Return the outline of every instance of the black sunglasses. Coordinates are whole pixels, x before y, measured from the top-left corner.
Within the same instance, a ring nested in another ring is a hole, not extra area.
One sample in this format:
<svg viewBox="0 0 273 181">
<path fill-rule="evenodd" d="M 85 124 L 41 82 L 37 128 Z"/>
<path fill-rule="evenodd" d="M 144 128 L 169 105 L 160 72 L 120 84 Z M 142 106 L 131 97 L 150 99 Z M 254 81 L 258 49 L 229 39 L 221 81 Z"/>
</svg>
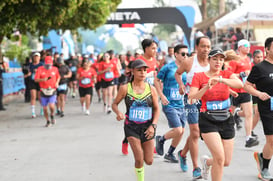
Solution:
<svg viewBox="0 0 273 181">
<path fill-rule="evenodd" d="M 189 58 L 190 54 L 188 53 L 183 52 L 180 54 L 184 57 L 186 54 Z"/>
</svg>

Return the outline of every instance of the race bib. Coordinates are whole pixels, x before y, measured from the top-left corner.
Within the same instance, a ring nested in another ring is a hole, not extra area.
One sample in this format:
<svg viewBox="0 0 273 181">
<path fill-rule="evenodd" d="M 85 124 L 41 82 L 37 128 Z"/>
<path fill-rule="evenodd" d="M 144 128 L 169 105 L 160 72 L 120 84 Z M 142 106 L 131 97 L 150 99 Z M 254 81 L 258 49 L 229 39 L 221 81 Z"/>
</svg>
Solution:
<svg viewBox="0 0 273 181">
<path fill-rule="evenodd" d="M 228 100 L 220 101 L 210 101 L 206 102 L 207 110 L 211 110 L 209 111 L 216 110 L 221 110 L 229 108 L 231 104 L 230 101 L 230 99 L 226 99 Z"/>
<path fill-rule="evenodd" d="M 120 72 L 120 74 L 125 74 L 125 69 L 121 69 Z"/>
<path fill-rule="evenodd" d="M 76 72 L 77 71 L 77 67 L 76 66 L 72 66 L 71 68 L 70 66 L 70 70 L 73 72 Z"/>
<path fill-rule="evenodd" d="M 154 83 L 154 77 L 147 77 L 146 79 L 147 83 L 151 84 L 152 86 Z"/>
<path fill-rule="evenodd" d="M 273 111 L 273 97 L 271 97 L 270 100 L 270 110 Z"/>
<path fill-rule="evenodd" d="M 170 100 L 182 100 L 182 96 L 179 92 L 179 88 L 171 88 L 170 91 Z"/>
<path fill-rule="evenodd" d="M 113 72 L 106 72 L 105 74 L 105 78 L 108 79 L 114 78 L 114 76 Z"/>
<path fill-rule="evenodd" d="M 67 84 L 62 84 L 58 86 L 58 90 L 61 91 L 66 91 L 67 89 Z"/>
<path fill-rule="evenodd" d="M 131 121 L 140 122 L 144 122 L 151 119 L 152 117 L 152 108 L 150 107 L 131 107 L 129 111 L 129 118 Z"/>
<path fill-rule="evenodd" d="M 32 79 L 33 81 L 35 77 L 35 73 L 32 73 L 31 77 Z"/>
<path fill-rule="evenodd" d="M 81 80 L 81 83 L 84 85 L 90 84 L 91 82 L 90 78 L 85 78 Z"/>
</svg>

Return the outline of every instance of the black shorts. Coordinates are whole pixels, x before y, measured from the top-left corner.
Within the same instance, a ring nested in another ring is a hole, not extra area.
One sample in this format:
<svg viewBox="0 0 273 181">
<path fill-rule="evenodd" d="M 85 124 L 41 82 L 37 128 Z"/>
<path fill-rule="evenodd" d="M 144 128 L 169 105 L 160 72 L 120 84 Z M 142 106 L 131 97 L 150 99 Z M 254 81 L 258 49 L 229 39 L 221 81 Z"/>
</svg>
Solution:
<svg viewBox="0 0 273 181">
<path fill-rule="evenodd" d="M 232 96 L 232 101 L 231 99 L 232 105 L 237 107 L 241 105 L 239 104 L 250 102 L 251 100 L 251 95 L 247 93 L 238 93 L 238 97 L 236 97 L 236 98 Z"/>
<path fill-rule="evenodd" d="M 258 102 L 258 100 L 259 98 L 255 96 L 252 96 L 252 101 L 254 106 L 255 103 L 255 106 Z"/>
<path fill-rule="evenodd" d="M 110 81 L 105 81 L 103 78 L 101 81 L 101 86 L 102 88 L 106 88 L 110 86 L 113 86 L 114 84 L 114 79 Z"/>
<path fill-rule="evenodd" d="M 32 80 L 29 82 L 29 88 L 30 90 L 34 89 L 38 91 L 40 90 L 40 88 L 39 83 L 37 83 Z"/>
<path fill-rule="evenodd" d="M 84 87 L 79 87 L 79 93 L 80 97 L 84 97 L 89 94 L 90 95 L 92 96 L 93 94 L 93 87 L 83 88 Z"/>
<path fill-rule="evenodd" d="M 101 81 L 98 81 L 95 85 L 95 87 L 96 91 L 100 89 L 101 87 Z"/>
<path fill-rule="evenodd" d="M 119 85 L 119 78 L 114 78 L 114 79 L 113 82 L 114 80 L 114 85 Z"/>
<path fill-rule="evenodd" d="M 72 75 L 70 79 L 69 78 L 69 82 L 73 82 L 77 80 L 76 78 L 76 74 L 72 73 Z"/>
<path fill-rule="evenodd" d="M 136 138 L 140 139 L 141 143 L 143 143 L 150 140 L 154 139 L 155 133 L 154 136 L 151 138 L 147 139 L 145 136 L 145 132 L 152 123 L 150 120 L 149 122 L 141 124 L 137 124 L 133 122 L 131 122 L 128 124 L 124 124 L 124 129 L 125 135 L 127 138 L 131 136 Z"/>
<path fill-rule="evenodd" d="M 258 105 L 259 114 L 260 112 L 260 116 L 262 123 L 265 136 L 266 135 L 273 135 L 273 111 L 263 109 L 259 108 L 259 107 Z"/>
<path fill-rule="evenodd" d="M 199 114 L 199 125 L 200 133 L 204 133 L 217 132 L 219 133 L 222 139 L 231 139 L 235 137 L 234 120 L 232 114 L 226 121 L 218 122 L 209 120 L 205 115 L 207 113 L 201 112 Z"/>
</svg>

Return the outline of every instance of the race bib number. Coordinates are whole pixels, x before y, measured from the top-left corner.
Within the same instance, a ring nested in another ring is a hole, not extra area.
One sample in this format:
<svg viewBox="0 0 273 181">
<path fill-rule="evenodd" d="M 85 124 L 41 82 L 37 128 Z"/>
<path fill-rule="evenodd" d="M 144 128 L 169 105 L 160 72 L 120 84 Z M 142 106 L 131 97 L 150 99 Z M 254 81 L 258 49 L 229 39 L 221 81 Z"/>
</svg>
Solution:
<svg viewBox="0 0 273 181">
<path fill-rule="evenodd" d="M 270 110 L 273 111 L 273 97 L 271 97 L 270 100 Z"/>
<path fill-rule="evenodd" d="M 140 122 L 144 122 L 151 119 L 152 117 L 152 108 L 150 107 L 131 107 L 129 111 L 129 118 L 131 121 Z"/>
<path fill-rule="evenodd" d="M 147 83 L 151 84 L 152 86 L 154 83 L 154 77 L 147 77 L 146 79 Z"/>
<path fill-rule="evenodd" d="M 106 72 L 105 74 L 105 78 L 108 79 L 114 78 L 114 76 L 113 72 Z"/>
<path fill-rule="evenodd" d="M 170 91 L 170 100 L 182 100 L 182 96 L 179 92 L 179 88 L 171 88 Z"/>
<path fill-rule="evenodd" d="M 72 66 L 71 68 L 70 66 L 70 70 L 73 72 L 76 72 L 77 71 L 77 67 L 76 66 Z"/>
<path fill-rule="evenodd" d="M 60 86 L 59 84 L 58 90 L 61 91 L 66 91 L 67 89 L 67 84 L 61 84 Z"/>
<path fill-rule="evenodd" d="M 125 74 L 125 69 L 121 69 L 120 72 L 120 74 Z"/>
<path fill-rule="evenodd" d="M 35 78 L 35 73 L 32 73 L 31 77 L 33 81 Z"/>
<path fill-rule="evenodd" d="M 81 80 L 81 83 L 84 85 L 90 84 L 91 82 L 90 78 L 85 78 Z"/>
<path fill-rule="evenodd" d="M 221 110 L 229 108 L 231 104 L 230 101 L 230 99 L 226 99 L 228 100 L 220 101 L 210 101 L 206 102 L 207 110 L 211 110 L 209 111 L 216 110 Z"/>
</svg>

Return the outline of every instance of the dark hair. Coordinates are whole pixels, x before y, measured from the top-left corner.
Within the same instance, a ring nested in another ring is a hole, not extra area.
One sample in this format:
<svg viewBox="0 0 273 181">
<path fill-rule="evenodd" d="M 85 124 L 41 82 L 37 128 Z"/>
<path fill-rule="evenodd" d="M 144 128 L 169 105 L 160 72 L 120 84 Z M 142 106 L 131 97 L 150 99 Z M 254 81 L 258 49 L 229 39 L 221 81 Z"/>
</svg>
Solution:
<svg viewBox="0 0 273 181">
<path fill-rule="evenodd" d="M 158 45 L 157 42 L 151 39 L 144 39 L 141 44 L 144 52 L 145 52 L 146 47 L 149 47 L 153 44 L 151 43 L 156 43 L 154 44 Z"/>
<path fill-rule="evenodd" d="M 183 44 L 179 44 L 174 47 L 174 51 L 175 53 L 179 53 L 179 50 L 183 48 L 189 48 L 185 45 Z"/>
<path fill-rule="evenodd" d="M 197 47 L 199 45 L 202 38 L 206 38 L 206 39 L 210 40 L 208 36 L 201 36 L 196 39 L 196 43 L 195 43 Z"/>
<path fill-rule="evenodd" d="M 262 53 L 263 55 L 263 53 L 260 49 L 256 49 L 253 53 L 253 57 L 254 57 L 258 54 Z"/>
<path fill-rule="evenodd" d="M 175 47 L 170 46 L 169 45 L 168 50 L 173 48 Z"/>
<path fill-rule="evenodd" d="M 270 49 L 271 44 L 273 41 L 273 37 L 270 37 L 266 39 L 265 43 L 264 47 L 265 45 L 265 48 Z"/>
</svg>

